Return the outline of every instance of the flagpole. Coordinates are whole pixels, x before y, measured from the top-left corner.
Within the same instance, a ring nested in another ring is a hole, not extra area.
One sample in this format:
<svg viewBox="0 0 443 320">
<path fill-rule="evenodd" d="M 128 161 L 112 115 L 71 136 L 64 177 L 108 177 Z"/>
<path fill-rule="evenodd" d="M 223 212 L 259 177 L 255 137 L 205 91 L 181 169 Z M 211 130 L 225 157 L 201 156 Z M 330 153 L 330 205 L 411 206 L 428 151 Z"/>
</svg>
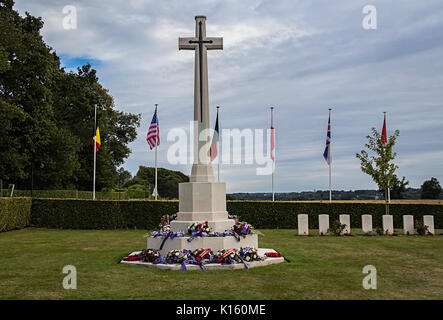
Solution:
<svg viewBox="0 0 443 320">
<path fill-rule="evenodd" d="M 272 201 L 276 200 L 275 199 L 274 188 L 274 177 L 275 165 L 275 161 L 274 159 L 272 162 Z M 271 111 L 271 128 L 273 128 L 273 111 L 274 107 L 270 107 Z M 271 149 L 271 154 L 274 150 L 276 149 L 272 150 Z M 274 142 L 274 148 L 275 146 L 275 140 Z M 275 134 L 273 138 L 275 139 Z M 275 160 L 275 155 L 274 154 L 274 158 Z M 272 153 L 271 156 L 272 158 Z"/>
<path fill-rule="evenodd" d="M 158 196 L 157 183 L 157 157 L 158 139 L 158 129 L 159 131 L 158 124 L 158 117 L 157 110 L 158 104 L 155 104 L 155 110 L 157 118 L 157 133 L 156 138 L 155 155 L 155 191 L 155 199 L 156 201 Z"/>
<path fill-rule="evenodd" d="M 218 175 L 218 182 L 220 182 L 220 157 L 221 159 L 220 149 L 218 145 L 218 163 L 217 165 L 218 169 L 217 167 Z M 218 118 L 219 114 L 219 110 L 220 106 L 215 107 L 217 108 L 217 119 L 220 119 Z M 220 134 L 218 133 L 219 134 L 217 143 L 220 145 L 219 143 L 220 139 Z M 220 126 L 218 129 L 220 133 Z"/>
<path fill-rule="evenodd" d="M 331 147 L 332 143 L 332 139 L 330 139 L 329 148 L 329 155 L 330 153 L 329 160 L 329 202 L 332 202 L 332 189 L 331 168 L 332 162 L 331 151 L 332 151 Z M 332 108 L 329 108 L 329 120 L 330 122 L 331 112 Z"/>
<path fill-rule="evenodd" d="M 97 115 L 97 107 L 95 103 L 94 108 L 94 149 L 93 148 L 94 156 L 94 160 L 93 179 L 93 200 L 95 200 L 95 193 L 96 175 L 96 146 L 97 140 L 96 142 L 97 136 L 96 132 L 97 128 L 97 122 L 96 124 Z"/>
</svg>

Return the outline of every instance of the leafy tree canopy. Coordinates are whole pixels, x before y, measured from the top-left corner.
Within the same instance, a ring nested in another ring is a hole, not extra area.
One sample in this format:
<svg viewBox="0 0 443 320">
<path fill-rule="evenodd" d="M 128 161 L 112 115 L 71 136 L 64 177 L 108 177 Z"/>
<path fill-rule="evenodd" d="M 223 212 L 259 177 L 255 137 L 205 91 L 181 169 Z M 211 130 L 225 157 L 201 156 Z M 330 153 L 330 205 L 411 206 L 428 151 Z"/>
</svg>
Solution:
<svg viewBox="0 0 443 320">
<path fill-rule="evenodd" d="M 160 196 L 165 199 L 178 199 L 178 183 L 189 182 L 189 177 L 181 172 L 179 171 L 174 171 L 162 168 L 158 168 L 158 175 L 157 179 L 158 187 L 158 191 Z M 130 187 L 134 185 L 140 185 L 144 186 L 152 193 L 154 189 L 155 183 L 155 168 L 151 167 L 140 166 L 138 171 L 136 175 L 130 180 L 125 183 L 123 187 Z"/>
<path fill-rule="evenodd" d="M 442 191 L 442 187 L 441 187 L 439 182 L 436 178 L 432 177 L 431 179 L 424 182 L 421 187 L 421 199 L 439 199 Z"/>
<path fill-rule="evenodd" d="M 394 183 L 394 174 L 398 166 L 393 163 L 394 158 L 396 157 L 396 153 L 392 150 L 400 131 L 396 130 L 393 136 L 390 136 L 386 144 L 382 143 L 381 134 L 376 128 L 371 128 L 372 135 L 367 136 L 368 141 L 365 145 L 367 151 L 362 149 L 361 154 L 357 153 L 356 156 L 361 162 L 361 170 L 365 173 L 369 175 L 382 191 L 392 187 Z M 370 151 L 373 155 L 368 155 Z"/>
<path fill-rule="evenodd" d="M 411 188 L 407 187 L 409 184 L 409 180 L 408 182 L 404 176 L 403 176 L 401 180 L 394 173 L 393 178 L 393 182 L 390 195 L 391 195 L 391 199 L 405 199 L 406 194 L 410 189 Z"/>
<path fill-rule="evenodd" d="M 131 153 L 127 145 L 136 138 L 136 129 L 139 125 L 140 116 L 119 111 L 115 109 L 113 98 L 99 82 L 94 69 L 88 64 L 78 69 L 77 73 L 65 71 L 60 65 L 60 60 L 53 49 L 45 44 L 40 33 L 43 23 L 42 19 L 34 17 L 27 13 L 23 18 L 13 8 L 14 2 L 10 0 L 0 0 L 0 178 L 7 183 L 15 183 L 17 187 L 25 189 L 31 187 L 32 171 L 34 178 L 34 189 L 76 188 L 90 191 L 93 171 L 94 104 L 97 106 L 102 145 L 97 155 L 97 189 L 116 186 L 118 178 L 117 169 Z"/>
</svg>

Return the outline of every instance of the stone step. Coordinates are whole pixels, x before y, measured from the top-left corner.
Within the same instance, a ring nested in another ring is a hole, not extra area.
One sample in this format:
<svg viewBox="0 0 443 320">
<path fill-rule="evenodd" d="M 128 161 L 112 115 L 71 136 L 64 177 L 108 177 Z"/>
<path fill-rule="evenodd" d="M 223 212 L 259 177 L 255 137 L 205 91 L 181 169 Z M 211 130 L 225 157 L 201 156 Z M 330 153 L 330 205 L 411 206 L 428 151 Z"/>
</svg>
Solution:
<svg viewBox="0 0 443 320">
<path fill-rule="evenodd" d="M 228 212 L 226 211 L 221 211 L 219 212 L 178 212 L 177 215 L 177 221 L 218 221 L 227 220 L 228 218 Z"/>
<path fill-rule="evenodd" d="M 229 249 L 233 248 L 238 249 L 241 247 L 247 247 L 258 248 L 258 238 L 257 234 L 250 234 L 243 237 L 242 235 L 239 242 L 234 236 L 216 237 L 195 237 L 192 241 L 188 242 L 189 237 L 177 237 L 173 239 L 167 239 L 163 247 L 160 251 L 162 255 L 166 255 L 169 251 L 176 250 L 184 250 L 182 249 L 193 250 L 202 248 L 205 249 L 211 249 L 214 253 L 222 249 Z M 157 250 L 159 249 L 163 241 L 164 237 L 152 238 L 154 237 L 147 237 L 147 248 L 151 248 Z"/>
</svg>

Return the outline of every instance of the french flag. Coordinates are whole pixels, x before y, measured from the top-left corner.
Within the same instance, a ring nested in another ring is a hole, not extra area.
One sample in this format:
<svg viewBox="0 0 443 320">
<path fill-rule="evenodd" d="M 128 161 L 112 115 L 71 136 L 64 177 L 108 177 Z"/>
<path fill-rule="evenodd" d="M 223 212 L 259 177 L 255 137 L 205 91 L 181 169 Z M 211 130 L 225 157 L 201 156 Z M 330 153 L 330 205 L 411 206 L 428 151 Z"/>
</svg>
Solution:
<svg viewBox="0 0 443 320">
<path fill-rule="evenodd" d="M 326 142 L 326 145 L 323 155 L 329 166 L 331 163 L 330 147 L 331 141 L 331 132 L 330 117 L 330 113 L 329 115 L 328 122 L 328 126 Z"/>
</svg>

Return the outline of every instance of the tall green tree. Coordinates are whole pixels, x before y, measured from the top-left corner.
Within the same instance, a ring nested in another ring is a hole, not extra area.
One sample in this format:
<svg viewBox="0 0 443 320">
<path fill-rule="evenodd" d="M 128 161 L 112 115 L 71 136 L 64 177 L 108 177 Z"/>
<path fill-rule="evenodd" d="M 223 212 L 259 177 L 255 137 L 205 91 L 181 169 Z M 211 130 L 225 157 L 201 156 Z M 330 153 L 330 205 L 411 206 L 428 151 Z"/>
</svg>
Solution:
<svg viewBox="0 0 443 320">
<path fill-rule="evenodd" d="M 436 178 L 432 177 L 431 179 L 424 182 L 421 187 L 421 199 L 439 199 L 442 191 L 442 187 L 441 187 L 439 182 Z"/>
<path fill-rule="evenodd" d="M 378 186 L 380 190 L 384 190 L 385 194 L 386 212 L 389 213 L 389 209 L 387 195 L 388 188 L 392 188 L 394 181 L 394 174 L 398 166 L 392 163 L 396 156 L 396 154 L 393 150 L 396 140 L 400 133 L 397 129 L 393 135 L 388 138 L 386 145 L 382 140 L 382 136 L 380 132 L 378 132 L 376 128 L 372 128 L 371 131 L 372 135 L 367 136 L 368 141 L 365 145 L 367 150 L 363 150 L 355 155 L 361 161 L 361 170 L 365 173 L 369 175 Z"/>
<path fill-rule="evenodd" d="M 117 167 L 121 165 L 131 152 L 127 145 L 135 139 L 137 134 L 136 129 L 140 123 L 140 116 L 115 110 L 114 101 L 106 89 L 101 86 L 96 75 L 96 71 L 89 64 L 77 69 L 77 73 L 60 73 L 55 82 L 54 91 L 54 111 L 59 127 L 67 129 L 80 140 L 80 149 L 78 153 L 79 167 L 75 172 L 78 188 L 85 190 L 90 190 L 93 172 L 93 149 L 94 123 L 94 106 L 97 105 L 97 123 L 100 129 L 101 140 L 102 144 L 97 154 L 97 174 L 96 179 L 97 189 L 115 187 L 118 183 Z"/>
<path fill-rule="evenodd" d="M 163 168 L 158 168 L 158 190 L 159 194 L 162 198 L 171 199 L 178 199 L 178 184 L 180 183 L 189 182 L 189 177 L 181 172 L 179 171 L 174 171 Z M 133 185 L 142 185 L 146 187 L 152 192 L 154 190 L 155 182 L 155 168 L 143 166 L 139 166 L 139 169 L 136 175 L 130 180 L 125 183 L 124 187 L 129 187 Z"/>
<path fill-rule="evenodd" d="M 136 129 L 139 125 L 140 115 L 128 114 L 115 109 L 113 98 L 106 89 L 101 86 L 94 70 L 88 65 L 79 68 L 77 73 L 67 72 L 60 66 L 60 60 L 53 49 L 45 44 L 40 33 L 43 23 L 42 19 L 34 17 L 27 12 L 23 18 L 13 8 L 14 2 L 10 0 L 0 0 L 0 178 L 6 183 L 15 183 L 17 188 L 26 189 L 31 188 L 31 181 L 35 189 L 77 188 L 91 190 L 93 167 L 94 104 L 98 106 L 99 122 L 102 138 L 102 146 L 97 154 L 97 188 L 112 187 L 117 184 L 117 167 L 121 165 L 131 152 L 127 145 L 136 138 Z"/>
</svg>

